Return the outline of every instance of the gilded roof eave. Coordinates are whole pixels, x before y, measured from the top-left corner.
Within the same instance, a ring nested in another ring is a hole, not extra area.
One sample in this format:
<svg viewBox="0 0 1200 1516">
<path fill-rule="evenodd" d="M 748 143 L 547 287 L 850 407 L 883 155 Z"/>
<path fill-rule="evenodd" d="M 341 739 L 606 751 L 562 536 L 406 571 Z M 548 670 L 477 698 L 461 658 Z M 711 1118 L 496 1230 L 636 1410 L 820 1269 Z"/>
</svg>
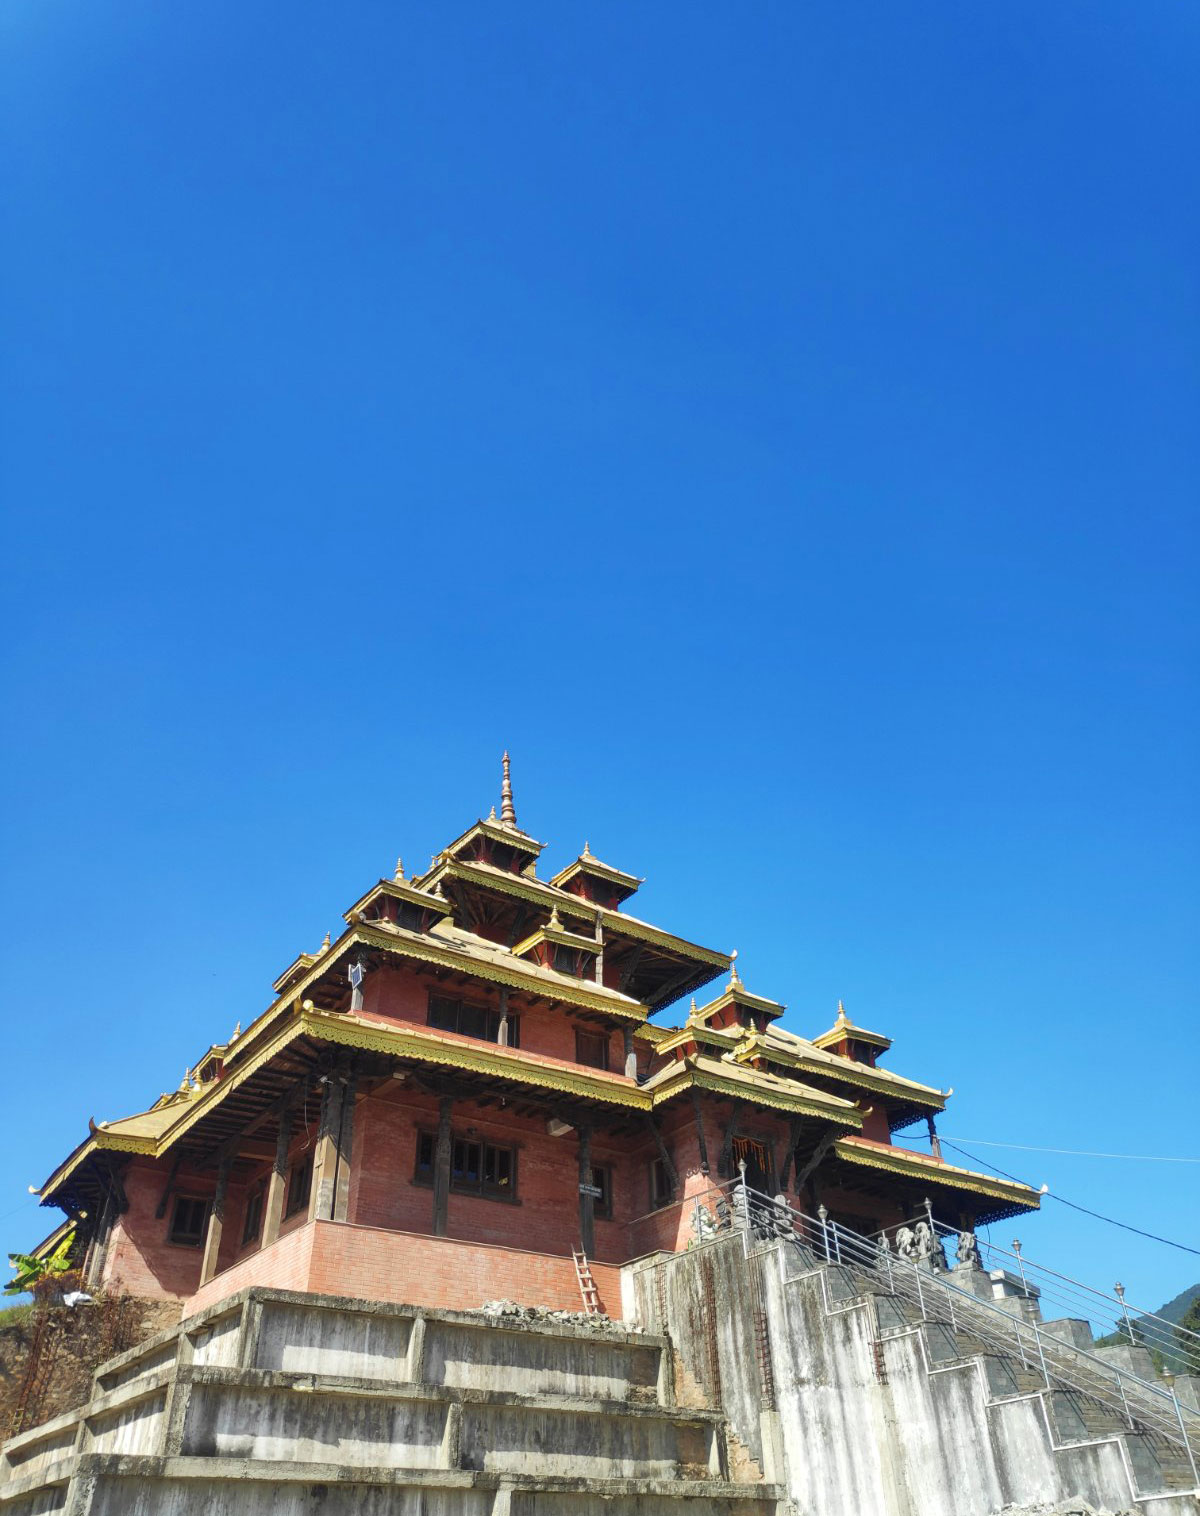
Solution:
<svg viewBox="0 0 1200 1516">
<path fill-rule="evenodd" d="M 589 902 L 542 881 L 508 873 L 485 864 L 454 859 L 441 859 L 422 879 L 422 887 L 446 875 L 485 887 L 490 887 L 536 904 L 557 905 L 561 914 L 570 914 L 593 923 L 599 915 L 605 929 L 657 946 L 718 970 L 728 969 L 730 962 L 729 954 L 703 947 L 621 912 Z"/>
<path fill-rule="evenodd" d="M 343 919 L 350 922 L 379 897 L 384 896 L 404 901 L 443 916 L 451 915 L 453 908 L 451 902 L 428 891 L 419 889 L 407 881 L 392 879 L 381 879 L 343 914 Z"/>
<path fill-rule="evenodd" d="M 905 1149 L 878 1144 L 859 1137 L 846 1137 L 835 1140 L 834 1152 L 841 1159 L 853 1164 L 874 1168 L 930 1183 L 967 1191 L 1025 1210 L 1040 1209 L 1040 1196 L 1031 1187 L 942 1163 Z"/>
<path fill-rule="evenodd" d="M 757 1056 L 809 1074 L 841 1082 L 922 1110 L 936 1112 L 945 1110 L 946 1098 L 940 1091 L 908 1081 L 887 1071 L 872 1069 L 849 1060 L 825 1061 L 837 1056 L 828 1054 L 823 1058 L 816 1058 L 781 1047 L 768 1038 L 746 1038 L 728 1055 L 739 1062 Z"/>
</svg>

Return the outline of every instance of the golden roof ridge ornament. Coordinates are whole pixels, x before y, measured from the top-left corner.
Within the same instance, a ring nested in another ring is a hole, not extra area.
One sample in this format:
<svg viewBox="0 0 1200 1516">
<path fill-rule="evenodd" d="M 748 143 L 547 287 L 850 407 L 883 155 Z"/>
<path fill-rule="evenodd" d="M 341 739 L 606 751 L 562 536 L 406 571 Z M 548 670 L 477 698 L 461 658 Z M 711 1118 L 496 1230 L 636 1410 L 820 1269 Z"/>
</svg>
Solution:
<svg viewBox="0 0 1200 1516">
<path fill-rule="evenodd" d="M 738 973 L 737 964 L 738 950 L 734 949 L 730 955 L 730 969 L 731 975 L 729 987 L 730 989 L 742 987 L 742 981 Z"/>
<path fill-rule="evenodd" d="M 404 870 L 402 857 L 398 857 L 396 863 L 394 875 L 394 881 L 399 882 L 404 882 Z"/>
<path fill-rule="evenodd" d="M 519 831 L 514 805 L 511 778 L 511 764 L 509 752 L 505 750 L 502 757 L 501 824 Z"/>
</svg>

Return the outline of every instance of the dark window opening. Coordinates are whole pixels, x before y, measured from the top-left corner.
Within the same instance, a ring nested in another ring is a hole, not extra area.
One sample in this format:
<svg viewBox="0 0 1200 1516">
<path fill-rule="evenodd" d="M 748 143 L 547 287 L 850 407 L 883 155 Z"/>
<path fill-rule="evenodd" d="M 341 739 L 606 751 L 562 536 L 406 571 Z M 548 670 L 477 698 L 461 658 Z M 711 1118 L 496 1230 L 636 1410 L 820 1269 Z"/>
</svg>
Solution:
<svg viewBox="0 0 1200 1516">
<path fill-rule="evenodd" d="M 516 1195 L 517 1157 L 515 1149 L 468 1138 L 452 1138 L 450 1185 L 451 1191 L 511 1200 Z M 416 1181 L 423 1183 L 433 1183 L 436 1147 L 436 1136 L 432 1133 L 418 1133 L 415 1174 Z"/>
<path fill-rule="evenodd" d="M 242 1239 L 242 1245 L 245 1246 L 257 1240 L 261 1234 L 265 1193 L 265 1183 L 259 1182 L 249 1193 L 246 1201 Z"/>
<path fill-rule="evenodd" d="M 433 1028 L 496 1043 L 499 1041 L 500 1014 L 485 1007 L 442 996 L 430 996 L 427 1024 Z M 508 1016 L 508 1046 L 519 1047 L 519 1016 Z"/>
<path fill-rule="evenodd" d="M 310 1154 L 302 1160 L 293 1164 L 290 1178 L 285 1216 L 290 1217 L 308 1206 L 310 1197 L 313 1171 L 313 1161 Z"/>
<path fill-rule="evenodd" d="M 202 1246 L 209 1211 L 210 1201 L 191 1197 L 177 1196 L 175 1202 L 168 1238 L 171 1243 L 188 1246 Z"/>
<path fill-rule="evenodd" d="M 581 1064 L 603 1070 L 608 1070 L 609 1037 L 605 1034 L 576 1029 L 576 1061 Z"/>
<path fill-rule="evenodd" d="M 670 1204 L 673 1198 L 673 1188 L 669 1171 L 666 1162 L 661 1157 L 652 1161 L 650 1173 L 651 1205 L 653 1210 Z"/>
<path fill-rule="evenodd" d="M 608 1167 L 592 1167 L 592 1186 L 602 1191 L 593 1201 L 593 1215 L 599 1219 L 612 1219 L 612 1170 Z"/>
</svg>

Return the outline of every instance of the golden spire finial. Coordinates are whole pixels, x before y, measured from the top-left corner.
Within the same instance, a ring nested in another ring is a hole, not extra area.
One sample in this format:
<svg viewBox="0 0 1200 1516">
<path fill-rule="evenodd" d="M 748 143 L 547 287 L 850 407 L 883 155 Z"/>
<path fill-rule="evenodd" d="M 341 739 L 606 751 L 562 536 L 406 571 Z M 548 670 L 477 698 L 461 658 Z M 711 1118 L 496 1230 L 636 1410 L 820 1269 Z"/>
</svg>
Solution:
<svg viewBox="0 0 1200 1516">
<path fill-rule="evenodd" d="M 330 932 L 327 930 L 324 936 L 321 944 L 320 951 L 322 953 L 326 952 L 330 948 L 331 942 Z"/>
<path fill-rule="evenodd" d="M 849 1020 L 842 1001 L 839 997 L 838 1008 L 837 1025 L 847 1025 Z"/>
<path fill-rule="evenodd" d="M 517 829 L 517 820 L 513 801 L 510 756 L 507 750 L 503 753 L 502 764 L 503 773 L 501 795 L 501 823 Z"/>
<path fill-rule="evenodd" d="M 239 1038 L 241 1034 L 241 1024 L 240 1019 L 235 1025 L 230 1038 L 230 1045 Z"/>
<path fill-rule="evenodd" d="M 590 851 L 589 841 L 585 840 L 581 857 L 586 859 L 593 856 Z"/>
<path fill-rule="evenodd" d="M 494 803 L 489 810 L 488 820 L 494 822 L 497 820 L 496 809 Z"/>
<path fill-rule="evenodd" d="M 730 987 L 740 986 L 742 982 L 738 973 L 737 962 L 738 952 L 735 948 L 730 955 L 730 968 L 731 972 Z"/>
<path fill-rule="evenodd" d="M 697 1015 L 697 1006 L 694 994 L 691 998 L 689 1012 L 689 1020 L 695 1020 Z"/>
<path fill-rule="evenodd" d="M 394 880 L 399 882 L 404 880 L 404 873 L 402 857 L 398 857 L 396 863 L 394 876 Z"/>
<path fill-rule="evenodd" d="M 190 1081 L 190 1070 L 185 1067 L 184 1075 L 179 1087 L 179 1092 L 185 1092 L 189 1089 Z"/>
<path fill-rule="evenodd" d="M 549 923 L 549 927 L 561 929 L 561 922 L 558 914 L 556 902 L 552 907 Z"/>
</svg>

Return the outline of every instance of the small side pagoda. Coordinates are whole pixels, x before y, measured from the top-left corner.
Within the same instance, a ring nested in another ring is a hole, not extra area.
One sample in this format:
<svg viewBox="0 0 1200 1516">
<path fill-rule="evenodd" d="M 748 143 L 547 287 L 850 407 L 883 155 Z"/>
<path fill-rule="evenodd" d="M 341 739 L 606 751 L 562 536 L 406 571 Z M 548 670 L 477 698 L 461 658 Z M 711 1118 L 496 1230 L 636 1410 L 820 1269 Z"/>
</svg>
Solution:
<svg viewBox="0 0 1200 1516">
<path fill-rule="evenodd" d="M 688 1246 L 696 1201 L 743 1174 L 753 1188 L 870 1233 L 925 1214 L 927 1199 L 946 1221 L 964 1228 L 1038 1207 L 1034 1191 L 942 1162 L 933 1125 L 947 1095 L 878 1066 L 891 1041 L 855 1025 L 841 1006 L 832 1028 L 810 1039 L 782 1029 L 783 1004 L 747 990 L 734 955 L 696 944 L 628 913 L 641 879 L 584 851 L 547 880 L 538 876 L 543 845 L 518 826 L 506 753 L 499 806 L 439 852 L 423 875 L 380 879 L 344 913 L 345 930 L 292 962 L 274 982 L 275 998 L 261 1015 L 200 1055 L 178 1087 L 136 1115 L 98 1123 L 41 1187 L 42 1200 L 67 1216 L 44 1248 L 71 1228 L 89 1286 L 179 1301 L 190 1313 L 251 1284 L 468 1309 L 494 1297 L 578 1310 L 582 1267 L 610 1315 L 620 1315 L 620 1266 L 651 1253 Z M 929 1156 L 893 1144 L 894 1133 L 925 1122 L 935 1149 Z M 672 1005 L 691 999 L 680 1025 L 662 1024 Z"/>
</svg>

